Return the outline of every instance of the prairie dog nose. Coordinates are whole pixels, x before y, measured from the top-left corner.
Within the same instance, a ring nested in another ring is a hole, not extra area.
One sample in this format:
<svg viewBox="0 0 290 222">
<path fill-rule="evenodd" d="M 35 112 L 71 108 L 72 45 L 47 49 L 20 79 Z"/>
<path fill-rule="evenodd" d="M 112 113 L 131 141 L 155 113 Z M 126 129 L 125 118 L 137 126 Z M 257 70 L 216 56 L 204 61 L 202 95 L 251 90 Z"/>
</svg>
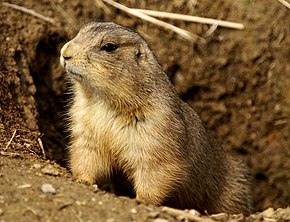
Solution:
<svg viewBox="0 0 290 222">
<path fill-rule="evenodd" d="M 60 57 L 60 63 L 63 68 L 66 68 L 66 61 L 72 58 L 75 54 L 77 50 L 75 46 L 73 46 L 75 45 L 70 43 L 72 42 L 68 42 L 61 48 Z"/>
<path fill-rule="evenodd" d="M 70 43 L 72 42 L 68 42 L 62 47 L 61 52 L 61 56 L 64 60 L 68 60 L 72 58 L 75 55 L 76 51 L 77 51 L 75 46 L 73 46 L 75 45 Z"/>
</svg>

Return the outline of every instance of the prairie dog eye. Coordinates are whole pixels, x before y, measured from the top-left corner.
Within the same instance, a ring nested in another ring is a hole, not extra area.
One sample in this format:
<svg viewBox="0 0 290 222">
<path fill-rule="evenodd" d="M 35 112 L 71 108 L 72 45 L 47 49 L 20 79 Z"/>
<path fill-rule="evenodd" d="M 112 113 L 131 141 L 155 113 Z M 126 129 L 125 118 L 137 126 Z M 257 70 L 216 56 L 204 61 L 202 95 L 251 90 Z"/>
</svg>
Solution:
<svg viewBox="0 0 290 222">
<path fill-rule="evenodd" d="M 118 47 L 115 45 L 111 43 L 106 43 L 108 44 L 103 45 L 100 50 L 104 51 L 109 52 L 115 51 Z"/>
</svg>

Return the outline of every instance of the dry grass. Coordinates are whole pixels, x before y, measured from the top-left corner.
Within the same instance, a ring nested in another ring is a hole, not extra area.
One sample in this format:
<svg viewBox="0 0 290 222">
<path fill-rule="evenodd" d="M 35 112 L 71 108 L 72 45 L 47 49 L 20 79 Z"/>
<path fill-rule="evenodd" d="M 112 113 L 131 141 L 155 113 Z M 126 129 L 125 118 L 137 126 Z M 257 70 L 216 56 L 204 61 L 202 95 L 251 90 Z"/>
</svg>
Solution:
<svg viewBox="0 0 290 222">
<path fill-rule="evenodd" d="M 278 0 L 279 2 L 283 4 L 283 5 L 289 9 L 290 9 L 290 3 L 289 3 L 285 0 Z"/>
<path fill-rule="evenodd" d="M 55 24 L 56 23 L 54 19 L 50 18 L 51 17 L 44 16 L 30 9 L 28 9 L 24 7 L 9 3 L 5 2 L 3 2 L 2 5 L 18 10 L 33 16 L 50 23 L 53 24 Z"/>
<path fill-rule="evenodd" d="M 159 11 L 140 9 L 134 9 L 147 15 L 154 16 L 152 17 L 166 18 L 191 22 L 195 22 L 203 24 L 207 24 L 220 26 L 229 28 L 238 29 L 244 29 L 245 27 L 243 24 L 239 23 L 232 22 L 215 19 L 201 17 L 186 15 L 182 14 L 172 13 Z"/>
<path fill-rule="evenodd" d="M 202 42 L 206 41 L 202 38 L 186 30 L 180 28 L 173 25 L 160 20 L 152 17 L 143 13 L 138 11 L 138 10 L 130 8 L 111 0 L 101 0 L 104 2 L 129 14 L 139 18 L 143 20 L 147 21 L 164 28 L 165 29 L 170 30 L 176 33 L 185 39 L 194 42 L 198 40 Z M 97 2 L 98 2 L 98 0 L 94 0 Z"/>
<path fill-rule="evenodd" d="M 243 24 L 215 19 L 193 16 L 181 14 L 150 10 L 133 8 L 130 8 L 112 0 L 95 0 L 96 4 L 100 6 L 100 2 L 104 2 L 110 5 L 131 15 L 159 26 L 165 29 L 170 30 L 176 33 L 183 38 L 187 40 L 195 42 L 196 41 L 205 42 L 205 39 L 188 31 L 168 23 L 160 20 L 154 17 L 165 18 L 190 22 L 195 22 L 204 24 L 208 24 L 213 25 L 209 31 L 206 35 L 207 36 L 210 34 L 219 26 L 236 29 L 244 29 L 245 27 Z"/>
</svg>

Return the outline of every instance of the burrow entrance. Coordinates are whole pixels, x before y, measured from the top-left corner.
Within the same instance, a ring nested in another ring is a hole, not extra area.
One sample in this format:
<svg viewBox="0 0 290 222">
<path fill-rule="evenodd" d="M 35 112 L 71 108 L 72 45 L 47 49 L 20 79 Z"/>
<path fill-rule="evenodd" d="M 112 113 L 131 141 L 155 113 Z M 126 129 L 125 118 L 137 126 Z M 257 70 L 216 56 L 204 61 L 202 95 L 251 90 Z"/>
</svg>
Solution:
<svg viewBox="0 0 290 222">
<path fill-rule="evenodd" d="M 31 63 L 30 70 L 37 90 L 35 98 L 36 98 L 39 116 L 38 119 L 38 123 L 40 132 L 43 133 L 42 139 L 46 153 L 46 157 L 49 159 L 54 160 L 62 166 L 66 166 L 67 155 L 66 148 L 69 140 L 68 137 L 68 132 L 66 128 L 66 114 L 68 107 L 70 95 L 67 89 L 68 84 L 65 79 L 65 72 L 59 64 L 59 53 L 62 46 L 66 41 L 64 37 L 62 37 L 55 33 L 48 36 L 39 41 L 36 51 L 37 62 Z"/>
</svg>

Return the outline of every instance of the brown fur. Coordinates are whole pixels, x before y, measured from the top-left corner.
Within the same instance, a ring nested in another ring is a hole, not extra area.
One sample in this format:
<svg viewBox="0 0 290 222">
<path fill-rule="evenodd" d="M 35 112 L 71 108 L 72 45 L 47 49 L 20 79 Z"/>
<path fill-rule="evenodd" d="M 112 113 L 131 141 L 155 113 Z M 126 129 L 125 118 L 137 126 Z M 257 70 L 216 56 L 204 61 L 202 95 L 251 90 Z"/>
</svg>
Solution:
<svg viewBox="0 0 290 222">
<path fill-rule="evenodd" d="M 126 193 L 130 189 L 135 193 L 138 200 L 158 205 L 162 204 L 182 208 L 194 208 L 202 212 L 206 210 L 210 213 L 224 212 L 231 213 L 250 213 L 250 193 L 246 167 L 231 157 L 210 134 L 205 128 L 195 111 L 180 99 L 175 90 L 144 40 L 136 33 L 126 28 L 113 23 L 98 23 L 92 22 L 83 27 L 77 36 L 65 45 L 61 51 L 61 63 L 66 70 L 73 84 L 74 96 L 72 106 L 69 112 L 70 119 L 71 143 L 69 148 L 70 158 L 70 165 L 73 175 L 80 181 L 101 184 L 107 182 L 113 184 L 115 190 L 122 190 Z M 111 43 L 118 46 L 117 50 L 110 52 L 100 50 L 105 43 Z"/>
</svg>

